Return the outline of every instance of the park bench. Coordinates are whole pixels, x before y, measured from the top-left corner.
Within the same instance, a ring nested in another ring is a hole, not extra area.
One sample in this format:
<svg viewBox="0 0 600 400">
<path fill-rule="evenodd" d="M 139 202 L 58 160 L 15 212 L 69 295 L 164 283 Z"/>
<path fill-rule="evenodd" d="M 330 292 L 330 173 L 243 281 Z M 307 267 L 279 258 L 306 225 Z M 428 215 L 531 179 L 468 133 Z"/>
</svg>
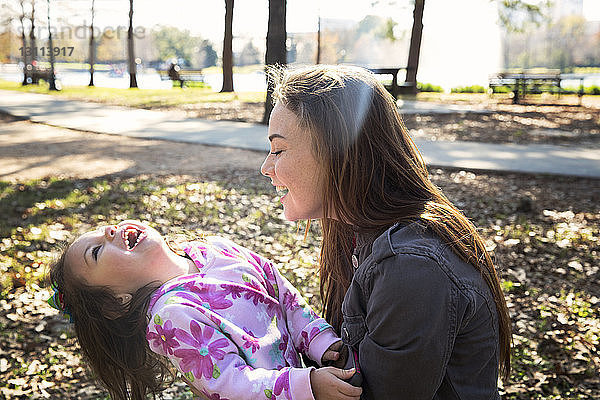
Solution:
<svg viewBox="0 0 600 400">
<path fill-rule="evenodd" d="M 204 76 L 202 70 L 187 70 L 177 69 L 178 77 L 174 77 L 172 73 L 169 73 L 169 70 L 158 70 L 161 80 L 172 80 L 174 86 L 180 85 L 181 87 L 185 86 L 189 87 L 204 83 Z"/>
<path fill-rule="evenodd" d="M 570 75 L 561 74 L 560 70 L 537 68 L 536 69 L 516 70 L 506 71 L 494 74 L 489 77 L 489 83 L 490 93 L 495 93 L 497 88 L 502 87 L 506 87 L 511 89 L 513 95 L 512 99 L 514 104 L 518 104 L 520 100 L 528 94 L 539 94 L 546 92 L 557 94 L 559 98 L 564 91 L 561 85 L 561 81 L 565 79 L 580 79 L 580 87 L 578 93 L 580 105 L 583 94 L 583 76 Z"/>
<path fill-rule="evenodd" d="M 41 68 L 35 67 L 30 66 L 32 65 L 27 65 L 25 75 L 26 73 L 26 77 L 27 83 L 32 84 L 39 84 L 40 79 L 49 82 L 51 74 L 50 69 Z"/>
<path fill-rule="evenodd" d="M 398 83 L 397 75 L 400 70 L 406 70 L 406 67 L 397 67 L 393 68 L 367 68 L 373 73 L 379 75 L 391 75 L 392 77 L 391 84 L 384 85 L 396 100 L 399 94 L 404 93 L 414 93 L 415 83 L 409 82 L 404 82 Z"/>
</svg>

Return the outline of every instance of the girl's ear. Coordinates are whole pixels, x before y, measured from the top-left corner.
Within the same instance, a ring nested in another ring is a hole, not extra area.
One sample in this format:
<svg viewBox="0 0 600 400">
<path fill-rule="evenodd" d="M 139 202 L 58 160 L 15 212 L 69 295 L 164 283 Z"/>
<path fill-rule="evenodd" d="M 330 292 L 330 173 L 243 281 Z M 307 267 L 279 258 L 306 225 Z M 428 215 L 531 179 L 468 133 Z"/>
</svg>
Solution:
<svg viewBox="0 0 600 400">
<path fill-rule="evenodd" d="M 123 293 L 125 294 L 120 294 L 116 295 L 116 297 L 120 302 L 122 304 L 126 304 L 131 301 L 132 297 L 132 295 L 127 293 Z"/>
</svg>

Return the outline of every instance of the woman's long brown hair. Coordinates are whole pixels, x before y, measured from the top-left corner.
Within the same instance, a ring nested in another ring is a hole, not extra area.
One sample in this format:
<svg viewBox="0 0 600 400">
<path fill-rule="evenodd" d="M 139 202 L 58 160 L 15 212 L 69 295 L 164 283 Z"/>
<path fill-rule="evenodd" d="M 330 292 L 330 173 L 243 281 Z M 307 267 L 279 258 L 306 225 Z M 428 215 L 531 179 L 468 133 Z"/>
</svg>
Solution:
<svg viewBox="0 0 600 400">
<path fill-rule="evenodd" d="M 89 364 L 93 372 L 106 388 L 112 399 L 119 400 L 131 399 L 138 400 L 147 399 L 147 394 L 158 395 L 175 378 L 173 367 L 161 356 L 151 351 L 146 338 L 146 330 L 148 323 L 146 312 L 151 295 L 160 285 L 151 284 L 139 289 L 127 304 L 122 304 L 109 288 L 89 286 L 75 276 L 65 261 L 66 249 L 57 261 L 51 265 L 48 278 L 63 296 L 63 300 L 71 313 L 77 338 L 85 359 Z"/>
<path fill-rule="evenodd" d="M 500 372 L 506 380 L 510 371 L 511 323 L 505 300 L 494 265 L 481 237 L 474 226 L 445 196 L 431 181 L 421 155 L 408 133 L 394 100 L 372 74 L 361 68 L 319 65 L 290 70 L 271 70 L 271 78 L 275 80 L 274 101 L 279 101 L 296 115 L 301 125 L 311 136 L 314 155 L 324 176 L 323 201 L 324 216 L 321 220 L 323 237 L 320 259 L 321 294 L 324 302 L 325 318 L 339 331 L 342 320 L 341 305 L 353 275 L 351 260 L 353 235 L 355 230 L 379 234 L 395 223 L 422 220 L 446 242 L 460 258 L 480 271 L 494 298 L 499 319 Z"/>
</svg>

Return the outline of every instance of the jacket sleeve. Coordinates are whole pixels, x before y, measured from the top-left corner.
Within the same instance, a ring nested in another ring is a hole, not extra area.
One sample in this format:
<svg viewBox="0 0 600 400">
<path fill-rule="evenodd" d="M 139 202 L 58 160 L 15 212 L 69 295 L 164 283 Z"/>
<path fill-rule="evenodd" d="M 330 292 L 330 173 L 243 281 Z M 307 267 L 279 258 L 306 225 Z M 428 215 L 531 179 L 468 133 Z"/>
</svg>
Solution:
<svg viewBox="0 0 600 400">
<path fill-rule="evenodd" d="M 310 383 L 310 368 L 298 368 L 286 367 L 279 370 L 249 367 L 240 355 L 240 351 L 230 338 L 218 328 L 219 322 L 205 314 L 199 309 L 181 304 L 173 303 L 153 308 L 151 319 L 147 331 L 147 339 L 152 351 L 168 358 L 173 365 L 180 371 L 192 386 L 209 398 L 246 399 L 257 399 L 264 400 L 265 398 L 314 400 Z"/>
<path fill-rule="evenodd" d="M 455 337 L 457 329 L 455 304 L 458 293 L 455 287 L 433 259 L 425 256 L 410 254 L 401 254 L 384 260 L 376 266 L 367 282 L 370 287 L 366 289 L 370 294 L 366 307 L 366 333 L 359 346 L 359 364 L 373 399 L 403 398 L 416 400 L 433 398 L 442 381 Z"/>
</svg>

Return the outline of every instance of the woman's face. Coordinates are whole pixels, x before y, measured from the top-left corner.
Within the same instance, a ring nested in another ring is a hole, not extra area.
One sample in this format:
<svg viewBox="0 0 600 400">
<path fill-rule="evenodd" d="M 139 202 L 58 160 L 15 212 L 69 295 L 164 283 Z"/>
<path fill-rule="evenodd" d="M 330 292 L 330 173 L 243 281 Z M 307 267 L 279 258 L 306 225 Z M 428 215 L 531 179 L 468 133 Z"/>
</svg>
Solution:
<svg viewBox="0 0 600 400">
<path fill-rule="evenodd" d="M 322 192 L 322 182 L 317 162 L 313 155 L 310 133 L 301 128 L 298 120 L 295 114 L 278 102 L 272 112 L 270 118 L 268 133 L 271 150 L 267 156 L 261 168 L 261 173 L 271 179 L 271 183 L 282 193 L 281 202 L 284 208 L 285 219 L 292 221 L 304 219 L 317 219 L 323 217 Z"/>
<path fill-rule="evenodd" d="M 187 260 L 177 256 L 170 250 L 160 234 L 152 228 L 138 221 L 125 221 L 117 225 L 100 227 L 81 236 L 68 248 L 65 260 L 76 276 L 83 279 L 88 285 L 97 286 L 109 286 L 116 294 L 133 293 L 138 289 L 154 281 L 164 282 L 176 276 L 186 272 Z"/>
</svg>

